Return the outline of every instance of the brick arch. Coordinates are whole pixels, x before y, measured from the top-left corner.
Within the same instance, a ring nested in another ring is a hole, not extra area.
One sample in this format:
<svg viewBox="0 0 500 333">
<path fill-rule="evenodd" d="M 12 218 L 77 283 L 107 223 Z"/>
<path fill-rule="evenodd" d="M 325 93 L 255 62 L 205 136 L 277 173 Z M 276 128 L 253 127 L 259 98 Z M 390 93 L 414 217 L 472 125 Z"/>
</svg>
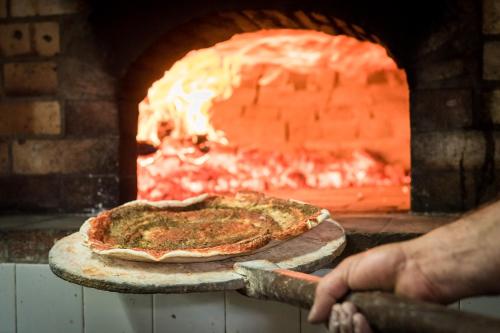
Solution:
<svg viewBox="0 0 500 333">
<path fill-rule="evenodd" d="M 138 105 L 153 82 L 162 77 L 165 71 L 190 51 L 210 47 L 220 42 L 226 41 L 236 34 L 256 31 L 264 29 L 295 29 L 314 30 L 333 35 L 347 35 L 363 41 L 368 41 L 379 44 L 388 49 L 387 45 L 375 35 L 368 33 L 359 25 L 348 23 L 332 15 L 311 11 L 305 11 L 301 10 L 290 12 L 271 10 L 249 10 L 222 12 L 207 16 L 194 19 L 173 29 L 161 37 L 130 65 L 129 69 L 123 79 L 119 101 L 120 115 L 120 130 L 121 134 L 120 151 L 121 202 L 135 199 L 136 192 L 136 143 L 135 139 L 137 128 Z"/>
<path fill-rule="evenodd" d="M 331 15 L 327 15 L 315 12 L 296 11 L 289 13 L 277 10 L 244 10 L 237 12 L 222 12 L 210 16 L 194 19 L 168 32 L 159 39 L 150 47 L 144 51 L 140 57 L 133 62 L 124 78 L 123 95 L 135 99 L 143 97 L 143 91 L 138 92 L 137 85 L 147 87 L 155 80 L 163 76 L 164 72 L 191 50 L 206 48 L 229 39 L 234 35 L 239 33 L 252 32 L 263 29 L 300 29 L 320 31 L 331 35 L 347 35 L 363 41 L 368 41 L 379 44 L 388 49 L 387 45 L 375 35 L 369 33 L 357 24 L 350 24 Z"/>
</svg>

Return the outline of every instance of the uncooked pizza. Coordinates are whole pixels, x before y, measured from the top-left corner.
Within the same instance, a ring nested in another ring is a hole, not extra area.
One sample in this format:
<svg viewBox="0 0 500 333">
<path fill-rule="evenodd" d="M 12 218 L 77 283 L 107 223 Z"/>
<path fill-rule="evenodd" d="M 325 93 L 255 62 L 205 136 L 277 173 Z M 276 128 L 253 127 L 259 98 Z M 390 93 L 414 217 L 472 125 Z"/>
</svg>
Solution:
<svg viewBox="0 0 500 333">
<path fill-rule="evenodd" d="M 134 201 L 102 213 L 86 221 L 81 229 L 87 246 L 97 253 L 129 260 L 167 262 L 185 262 L 217 260 L 237 255 L 247 254 L 262 249 L 298 235 L 314 227 L 329 217 L 328 211 L 302 202 L 268 197 L 262 194 L 245 192 L 232 195 L 204 195 L 182 201 L 166 201 L 156 202 Z"/>
</svg>

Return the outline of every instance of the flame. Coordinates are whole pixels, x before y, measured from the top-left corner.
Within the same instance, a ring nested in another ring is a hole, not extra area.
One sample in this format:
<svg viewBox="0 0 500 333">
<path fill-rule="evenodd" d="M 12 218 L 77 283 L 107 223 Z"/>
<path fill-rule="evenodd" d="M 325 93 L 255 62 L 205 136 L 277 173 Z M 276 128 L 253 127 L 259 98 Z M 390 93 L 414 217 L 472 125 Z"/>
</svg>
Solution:
<svg viewBox="0 0 500 333">
<path fill-rule="evenodd" d="M 223 143 L 227 142 L 222 131 L 217 131 L 210 123 L 210 109 L 214 100 L 228 98 L 232 92 L 232 87 L 239 83 L 239 66 L 237 58 L 231 56 L 223 57 L 213 49 L 206 49 L 189 53 L 186 57 L 186 61 L 178 61 L 170 70 L 166 72 L 163 78 L 155 82 L 148 92 L 147 98 L 139 104 L 139 125 L 137 139 L 159 145 L 162 140 L 159 136 L 161 124 L 171 123 L 172 131 L 169 135 L 174 138 L 182 138 L 201 135 L 207 136 L 209 140 Z"/>
<path fill-rule="evenodd" d="M 323 189 L 366 186 L 404 185 L 409 183 L 409 178 L 401 166 L 389 166 L 364 151 L 354 151 L 348 156 L 336 156 L 331 154 L 304 150 L 289 153 L 260 151 L 252 148 L 230 147 L 216 143 L 207 143 L 209 148 L 207 153 L 202 152 L 191 144 L 174 140 L 164 140 L 159 149 L 153 156 L 140 157 L 138 161 L 138 188 L 139 198 L 151 200 L 182 199 L 205 192 L 218 193 L 232 192 L 240 190 L 249 190 L 265 192 L 271 189 L 287 188 L 292 189 L 306 188 Z"/>
<path fill-rule="evenodd" d="M 274 70 L 269 70 L 259 79 L 259 85 L 264 86 L 270 84 L 285 69 L 300 73 L 308 73 L 315 69 L 327 67 L 332 70 L 340 71 L 351 80 L 356 80 L 359 72 L 370 72 L 395 69 L 396 65 L 381 46 L 366 42 L 362 42 L 347 36 L 331 36 L 320 32 L 282 29 L 283 30 L 263 30 L 258 32 L 234 35 L 229 41 L 217 44 L 210 48 L 192 51 L 172 66 L 160 80 L 156 81 L 148 91 L 147 96 L 139 105 L 139 122 L 137 140 L 151 143 L 158 147 L 165 135 L 161 135 L 163 126 L 167 126 L 172 130 L 167 134 L 173 138 L 189 138 L 195 136 L 205 136 L 211 141 L 227 144 L 228 141 L 223 132 L 214 128 L 211 123 L 210 110 L 214 102 L 229 99 L 235 87 L 240 84 L 242 76 L 251 75 L 257 65 L 275 65 Z"/>
<path fill-rule="evenodd" d="M 303 148 L 293 152 L 264 151 L 248 147 L 231 146 L 226 134 L 212 125 L 212 112 L 214 104 L 229 99 L 246 78 L 257 77 L 258 86 L 272 85 L 281 80 L 283 72 L 307 74 L 314 72 L 338 71 L 346 81 L 353 82 L 365 79 L 367 73 L 397 70 L 397 66 L 382 46 L 360 41 L 346 36 L 333 36 L 313 31 L 289 30 L 262 30 L 257 32 L 235 35 L 229 40 L 206 49 L 192 51 L 172 66 L 164 75 L 150 87 L 145 98 L 139 105 L 139 123 L 137 140 L 150 143 L 158 148 L 155 154 L 138 157 L 138 198 L 152 200 L 179 199 L 203 192 L 224 192 L 242 190 L 266 191 L 277 188 L 316 188 L 320 189 L 370 185 L 381 186 L 394 184 L 401 185 L 409 184 L 408 171 L 398 165 L 389 165 L 361 148 L 341 157 L 328 152 L 311 151 Z M 194 145 L 192 138 L 204 138 Z"/>
</svg>

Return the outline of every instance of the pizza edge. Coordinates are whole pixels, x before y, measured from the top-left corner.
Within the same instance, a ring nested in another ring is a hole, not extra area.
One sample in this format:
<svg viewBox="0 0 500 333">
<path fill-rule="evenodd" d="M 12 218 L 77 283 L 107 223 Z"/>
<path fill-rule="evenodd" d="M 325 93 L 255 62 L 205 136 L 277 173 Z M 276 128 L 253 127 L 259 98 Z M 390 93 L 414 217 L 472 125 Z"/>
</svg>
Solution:
<svg viewBox="0 0 500 333">
<path fill-rule="evenodd" d="M 261 235 L 232 244 L 228 244 L 205 248 L 197 248 L 178 250 L 151 250 L 140 248 L 131 248 L 125 249 L 106 244 L 100 241 L 94 239 L 89 235 L 95 231 L 94 224 L 98 221 L 101 215 L 87 219 L 80 228 L 80 232 L 83 236 L 83 244 L 91 249 L 95 253 L 122 259 L 138 261 L 163 262 L 179 262 L 220 260 L 228 257 L 232 257 L 238 255 L 246 255 L 257 250 L 263 250 L 289 239 L 297 236 L 313 228 L 329 218 L 330 215 L 327 209 L 322 209 L 316 214 L 296 223 L 293 227 L 288 228 L 277 234 L 273 235 L 268 233 Z M 142 200 L 137 200 L 126 203 L 116 208 L 138 204 L 147 204 L 161 208 L 172 207 L 186 207 L 203 201 L 210 195 L 204 194 L 199 196 L 186 199 L 181 201 L 173 200 L 169 200 L 153 202 Z M 291 200 L 300 203 L 304 203 L 296 200 Z"/>
</svg>

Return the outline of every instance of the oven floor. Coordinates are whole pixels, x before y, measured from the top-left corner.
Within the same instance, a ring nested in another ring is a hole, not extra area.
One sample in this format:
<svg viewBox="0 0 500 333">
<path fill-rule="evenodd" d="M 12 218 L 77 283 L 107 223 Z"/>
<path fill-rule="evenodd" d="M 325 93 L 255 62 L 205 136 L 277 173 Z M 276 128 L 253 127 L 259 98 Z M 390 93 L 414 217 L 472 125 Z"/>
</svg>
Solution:
<svg viewBox="0 0 500 333">
<path fill-rule="evenodd" d="M 283 190 L 273 190 L 266 193 L 281 198 L 292 198 L 316 205 L 328 209 L 331 213 L 348 212 L 402 212 L 409 211 L 410 207 L 410 190 L 409 186 L 383 186 L 378 187 L 365 187 L 321 190 L 315 189 Z"/>
</svg>

